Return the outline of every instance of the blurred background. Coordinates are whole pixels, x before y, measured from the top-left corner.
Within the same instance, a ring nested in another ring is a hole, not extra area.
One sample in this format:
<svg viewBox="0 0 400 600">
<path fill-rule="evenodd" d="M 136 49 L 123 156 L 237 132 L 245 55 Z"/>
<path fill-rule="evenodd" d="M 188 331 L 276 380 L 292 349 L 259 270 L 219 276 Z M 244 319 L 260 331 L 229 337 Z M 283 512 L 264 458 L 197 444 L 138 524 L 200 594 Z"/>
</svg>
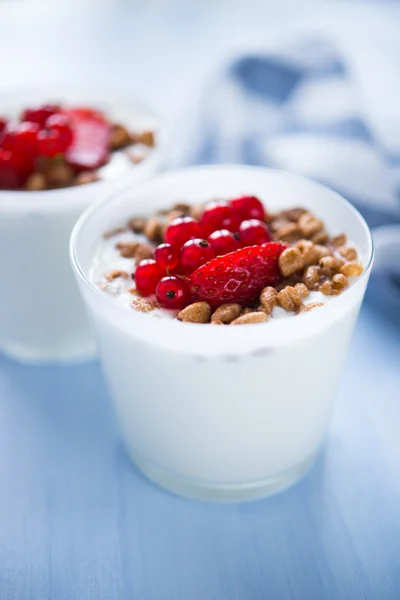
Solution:
<svg viewBox="0 0 400 600">
<path fill-rule="evenodd" d="M 70 0 L 0 0 L 1 91 L 22 85 L 72 82 L 99 83 L 130 91 L 152 105 L 172 123 L 176 143 L 171 146 L 171 162 L 178 163 L 183 161 L 181 139 L 188 140 L 199 102 L 203 100 L 208 80 L 237 54 L 283 42 L 298 32 L 327 36 L 339 45 L 362 96 L 362 109 L 380 143 L 393 152 L 400 153 L 400 118 L 398 109 L 400 38 L 398 34 L 400 21 L 400 4 L 393 1 L 378 0 L 374 2 L 328 0 Z"/>
</svg>

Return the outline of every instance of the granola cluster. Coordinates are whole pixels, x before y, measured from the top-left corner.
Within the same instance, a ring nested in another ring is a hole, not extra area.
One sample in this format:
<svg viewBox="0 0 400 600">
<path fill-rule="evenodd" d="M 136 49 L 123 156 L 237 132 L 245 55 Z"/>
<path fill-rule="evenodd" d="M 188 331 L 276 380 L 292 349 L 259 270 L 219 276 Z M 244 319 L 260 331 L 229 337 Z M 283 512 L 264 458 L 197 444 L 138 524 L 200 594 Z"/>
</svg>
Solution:
<svg viewBox="0 0 400 600">
<path fill-rule="evenodd" d="M 347 238 L 345 234 L 330 237 L 322 221 L 304 208 L 296 208 L 266 215 L 265 219 L 274 241 L 280 241 L 289 245 L 279 256 L 279 268 L 282 278 L 278 286 L 266 286 L 261 292 L 257 302 L 253 306 L 244 308 L 239 303 L 227 303 L 220 306 L 213 311 L 207 301 L 193 302 L 178 312 L 176 318 L 182 322 L 209 323 L 217 325 L 235 325 L 265 322 L 272 314 L 275 307 L 279 307 L 289 313 L 300 314 L 322 306 L 323 302 L 304 302 L 312 292 L 318 291 L 327 296 L 337 296 L 350 285 L 350 277 L 357 277 L 363 272 L 363 267 L 357 260 L 357 251 L 347 243 Z M 145 241 L 116 242 L 116 247 L 122 257 L 134 259 L 137 264 L 144 259 L 152 258 L 155 245 L 163 242 L 165 229 L 176 217 L 189 216 L 198 220 L 202 217 L 202 206 L 192 206 L 182 203 L 178 203 L 168 210 L 162 210 L 149 218 L 135 217 L 130 220 L 126 229 L 121 229 L 108 232 L 105 237 L 111 237 L 128 230 L 140 235 Z M 146 312 L 157 307 L 157 303 L 146 298 L 143 304 L 140 298 L 132 301 L 133 307 Z M 105 277 L 110 281 L 119 277 L 129 277 L 128 273 L 120 271 L 112 271 Z"/>
</svg>

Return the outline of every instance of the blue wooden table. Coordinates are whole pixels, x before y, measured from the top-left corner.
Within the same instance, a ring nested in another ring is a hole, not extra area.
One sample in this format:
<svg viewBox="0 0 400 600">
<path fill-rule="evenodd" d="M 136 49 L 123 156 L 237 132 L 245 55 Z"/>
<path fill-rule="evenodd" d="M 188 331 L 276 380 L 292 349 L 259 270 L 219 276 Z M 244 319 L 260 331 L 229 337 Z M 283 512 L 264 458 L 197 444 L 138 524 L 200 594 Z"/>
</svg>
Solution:
<svg viewBox="0 0 400 600">
<path fill-rule="evenodd" d="M 301 483 L 276 497 L 247 504 L 219 505 L 187 501 L 157 489 L 133 469 L 118 438 L 115 422 L 98 363 L 71 368 L 28 368 L 0 358 L 0 600 L 320 600 L 399 600 L 400 588 L 400 323 L 386 318 L 369 303 L 364 306 L 352 346 L 326 447 L 315 468 Z"/>
</svg>

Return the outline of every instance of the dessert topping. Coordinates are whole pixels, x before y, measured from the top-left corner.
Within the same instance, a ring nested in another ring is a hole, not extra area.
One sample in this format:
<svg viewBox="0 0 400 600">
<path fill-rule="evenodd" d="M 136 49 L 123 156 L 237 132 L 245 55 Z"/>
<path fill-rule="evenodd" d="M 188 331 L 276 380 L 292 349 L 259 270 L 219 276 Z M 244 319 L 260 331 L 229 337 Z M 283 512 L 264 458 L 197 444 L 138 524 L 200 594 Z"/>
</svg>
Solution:
<svg viewBox="0 0 400 600">
<path fill-rule="evenodd" d="M 360 276 L 363 271 L 363 267 L 361 264 L 352 261 L 344 265 L 340 268 L 340 273 L 348 277 L 352 277 L 350 276 L 356 277 Z"/>
<path fill-rule="evenodd" d="M 214 309 L 227 302 L 237 303 L 247 307 L 257 300 L 261 291 L 265 286 L 276 284 L 281 278 L 278 263 L 279 256 L 287 246 L 279 242 L 269 242 L 261 246 L 250 246 L 214 259 L 199 268 L 186 279 L 190 291 L 189 298 L 190 302 L 202 300 L 207 301 Z"/>
<path fill-rule="evenodd" d="M 198 323 L 207 323 L 210 321 L 211 313 L 211 309 L 210 305 L 206 302 L 198 302 L 191 304 L 185 308 L 177 315 L 177 319 L 181 321 L 187 322 Z"/>
<path fill-rule="evenodd" d="M 259 323 L 267 321 L 268 317 L 265 312 L 250 312 L 245 314 L 244 314 L 239 317 L 230 323 L 231 325 L 235 325 L 250 324 Z"/>
<path fill-rule="evenodd" d="M 239 229 L 239 239 L 242 246 L 260 245 L 267 242 L 271 241 L 271 236 L 267 226 L 264 222 L 256 219 L 249 219 L 251 220 L 246 220 L 241 223 Z"/>
<path fill-rule="evenodd" d="M 208 262 L 216 256 L 213 248 L 207 240 L 201 239 L 194 239 L 186 242 L 182 247 L 180 253 L 179 272 L 183 274 L 187 274 L 191 273 L 204 264 Z"/>
<path fill-rule="evenodd" d="M 243 197 L 236 198 L 230 201 L 230 204 L 233 209 L 239 216 L 241 220 L 255 219 L 263 221 L 266 215 L 264 207 L 260 200 L 254 196 L 241 196 Z"/>
<path fill-rule="evenodd" d="M 216 324 L 229 324 L 240 316 L 242 312 L 242 308 L 240 304 L 234 303 L 230 304 L 223 304 L 217 308 L 213 314 L 211 319 L 211 323 Z"/>
<path fill-rule="evenodd" d="M 344 246 L 340 246 L 338 249 L 339 254 L 347 261 L 354 261 L 357 257 L 357 252 L 355 248 Z"/>
<path fill-rule="evenodd" d="M 153 217 L 148 220 L 144 228 L 144 234 L 150 241 L 154 243 L 158 243 L 162 241 L 161 227 L 158 217 Z"/>
<path fill-rule="evenodd" d="M 154 251 L 154 258 L 161 268 L 165 271 L 168 269 L 172 269 L 178 265 L 180 255 L 178 250 L 172 245 L 167 243 L 163 243 L 157 247 Z"/>
<path fill-rule="evenodd" d="M 203 238 L 202 230 L 198 222 L 192 218 L 187 216 L 179 217 L 170 222 L 164 234 L 164 241 L 180 249 L 183 245 L 183 244 L 189 240 L 197 238 Z"/>
<path fill-rule="evenodd" d="M 262 309 L 267 315 L 271 315 L 274 307 L 275 307 L 277 300 L 278 291 L 272 286 L 266 286 L 262 291 L 260 295 L 260 304 Z"/>
<path fill-rule="evenodd" d="M 105 275 L 105 278 L 110 282 L 118 278 L 129 279 L 129 275 L 126 271 L 120 270 L 113 270 Z"/>
<path fill-rule="evenodd" d="M 168 276 L 162 278 L 159 282 L 156 289 L 156 298 L 162 308 L 174 310 L 180 310 L 187 304 L 188 294 L 188 290 L 186 284 L 182 279 L 175 276 Z"/>
<path fill-rule="evenodd" d="M 86 107 L 68 108 L 57 105 L 44 105 L 37 108 L 28 108 L 21 114 L 19 123 L 11 123 L 0 117 L 0 189 L 14 189 L 39 190 L 86 184 L 96 181 L 99 177 L 95 170 L 108 162 L 110 152 L 128 145 L 132 148 L 150 146 L 154 145 L 154 134 L 148 131 L 131 135 L 122 125 L 112 125 L 101 111 Z M 90 174 L 85 176 L 85 170 Z"/>
<path fill-rule="evenodd" d="M 71 109 L 65 112 L 70 118 L 73 130 L 73 140 L 71 145 L 67 148 L 66 157 L 69 163 L 80 170 L 91 170 L 99 168 L 108 161 L 109 154 L 110 132 L 110 124 L 101 116 L 97 112 L 83 111 L 79 109 Z"/>
<path fill-rule="evenodd" d="M 297 312 L 302 304 L 302 289 L 298 289 L 297 286 L 302 284 L 297 284 L 295 287 L 287 286 L 283 289 L 277 294 L 277 303 L 285 310 L 289 312 Z"/>
<path fill-rule="evenodd" d="M 216 256 L 227 254 L 236 250 L 240 248 L 241 244 L 239 240 L 239 234 L 235 234 L 225 229 L 214 231 L 208 238 L 209 242 L 213 248 Z"/>
<path fill-rule="evenodd" d="M 317 291 L 319 290 L 322 277 L 322 270 L 320 266 L 315 265 L 311 265 L 307 267 L 303 275 L 303 282 L 310 291 Z"/>
<path fill-rule="evenodd" d="M 154 310 L 155 306 L 154 305 L 151 301 L 146 298 L 137 298 L 131 301 L 131 306 L 135 309 L 141 312 L 149 312 L 153 310 Z"/>
<path fill-rule="evenodd" d="M 137 266 L 135 273 L 135 281 L 137 290 L 146 297 L 155 293 L 158 284 L 164 275 L 163 271 L 154 259 L 143 259 Z"/>
<path fill-rule="evenodd" d="M 144 232 L 144 229 L 146 225 L 147 220 L 145 218 L 139 217 L 134 217 L 129 221 L 128 225 L 129 227 L 134 233 L 139 234 Z"/>
<path fill-rule="evenodd" d="M 216 201 L 206 204 L 203 214 L 200 221 L 200 224 L 204 234 L 207 238 L 213 231 L 225 229 L 229 231 L 236 232 L 238 231 L 241 220 L 239 213 L 236 212 L 229 203 L 222 201 Z"/>
<path fill-rule="evenodd" d="M 324 305 L 322 302 L 315 302 L 307 304 L 302 304 L 299 309 L 298 313 L 303 313 L 308 312 L 314 309 L 315 308 L 320 307 Z"/>
<path fill-rule="evenodd" d="M 260 201 L 253 196 L 244 196 L 228 202 L 217 201 L 201 206 L 191 207 L 184 203 L 175 204 L 170 210 L 160 210 L 150 219 L 135 217 L 129 223 L 129 228 L 135 233 L 144 234 L 153 245 L 130 241 L 121 241 L 115 245 L 122 257 L 133 258 L 139 263 L 133 276 L 137 285 L 130 292 L 156 297 L 159 307 L 179 311 L 178 320 L 197 323 L 228 324 L 256 323 L 266 321 L 277 306 L 288 312 L 299 314 L 324 305 L 320 302 L 303 303 L 310 293 L 319 291 L 326 296 L 336 296 L 349 286 L 348 277 L 361 275 L 363 268 L 356 260 L 357 254 L 355 248 L 347 247 L 345 234 L 329 239 L 321 220 L 302 208 L 282 211 L 274 215 L 266 213 Z M 104 276 L 108 280 L 126 276 L 116 271 Z M 154 243 L 164 242 L 154 248 Z"/>
</svg>

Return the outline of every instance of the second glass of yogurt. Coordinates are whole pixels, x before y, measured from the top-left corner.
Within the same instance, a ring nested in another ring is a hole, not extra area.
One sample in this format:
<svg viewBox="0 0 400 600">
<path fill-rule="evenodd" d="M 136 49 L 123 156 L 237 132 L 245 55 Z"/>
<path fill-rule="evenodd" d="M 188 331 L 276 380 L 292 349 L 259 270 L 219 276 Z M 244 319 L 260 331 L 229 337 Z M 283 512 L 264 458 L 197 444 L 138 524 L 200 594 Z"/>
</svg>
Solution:
<svg viewBox="0 0 400 600">
<path fill-rule="evenodd" d="M 92 89 L 88 90 L 72 87 L 61 89 L 28 89 L 3 95 L 0 102 L 0 114 L 8 119 L 12 127 L 27 108 L 47 104 L 54 105 L 61 104 L 63 108 L 79 107 L 100 111 L 110 123 L 118 123 L 135 132 L 150 132 L 154 137 L 152 147 L 140 143 L 129 149 L 112 152 L 107 163 L 95 172 L 81 172 L 79 180 L 63 185 L 59 181 L 45 189 L 40 174 L 34 173 L 20 189 L 0 189 L 0 268 L 3 280 L 0 290 L 0 352 L 28 364 L 77 362 L 94 357 L 95 346 L 83 304 L 70 269 L 68 254 L 68 242 L 73 227 L 79 216 L 88 206 L 109 196 L 113 193 L 147 178 L 159 169 L 164 153 L 164 131 L 159 119 L 150 109 L 112 91 Z M 143 152 L 142 156 L 129 156 L 128 151 Z"/>
<path fill-rule="evenodd" d="M 331 411 L 342 368 L 367 284 L 372 264 L 373 246 L 370 231 L 360 214 L 345 200 L 334 192 L 315 183 L 287 173 L 255 167 L 233 166 L 190 169 L 157 177 L 136 189 L 108 199 L 85 213 L 74 228 L 70 248 L 73 268 L 95 329 L 102 363 L 125 443 L 132 460 L 152 481 L 175 493 L 196 499 L 234 501 L 255 499 L 275 493 L 291 485 L 307 472 L 314 462 L 326 435 Z M 113 243 L 103 237 L 111 230 L 121 228 L 135 215 L 149 216 L 178 202 L 194 205 L 210 200 L 235 198 L 244 194 L 258 197 L 272 213 L 300 206 L 318 216 L 331 236 L 344 232 L 357 250 L 360 272 L 342 294 L 326 296 L 317 291 L 312 293 L 312 304 L 322 301 L 324 305 L 294 314 L 279 309 L 265 322 L 252 321 L 244 327 L 206 323 L 181 322 L 164 309 L 137 311 L 138 297 L 131 303 L 123 281 L 108 293 L 102 289 L 101 276 L 112 270 L 129 268 L 125 258 L 117 262 Z"/>
</svg>

